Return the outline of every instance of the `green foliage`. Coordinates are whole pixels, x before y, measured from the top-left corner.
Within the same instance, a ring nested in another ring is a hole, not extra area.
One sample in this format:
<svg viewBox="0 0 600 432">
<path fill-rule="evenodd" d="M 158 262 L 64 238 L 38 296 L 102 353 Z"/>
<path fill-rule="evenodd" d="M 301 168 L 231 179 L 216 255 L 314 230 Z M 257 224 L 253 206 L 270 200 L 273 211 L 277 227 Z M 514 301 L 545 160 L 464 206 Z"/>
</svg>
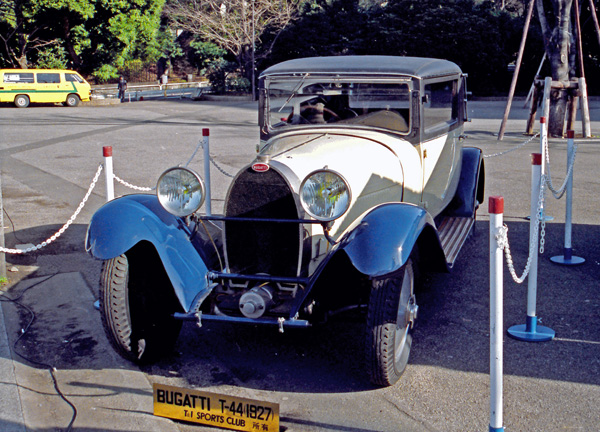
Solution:
<svg viewBox="0 0 600 432">
<path fill-rule="evenodd" d="M 37 58 L 35 62 L 36 67 L 40 68 L 53 69 L 63 69 L 67 68 L 67 55 L 64 49 L 60 46 L 50 46 L 42 49 L 37 52 Z"/>
<path fill-rule="evenodd" d="M 119 70 L 115 66 L 106 64 L 101 66 L 93 72 L 92 76 L 96 78 L 98 82 L 102 83 L 117 78 L 119 75 Z"/>
</svg>

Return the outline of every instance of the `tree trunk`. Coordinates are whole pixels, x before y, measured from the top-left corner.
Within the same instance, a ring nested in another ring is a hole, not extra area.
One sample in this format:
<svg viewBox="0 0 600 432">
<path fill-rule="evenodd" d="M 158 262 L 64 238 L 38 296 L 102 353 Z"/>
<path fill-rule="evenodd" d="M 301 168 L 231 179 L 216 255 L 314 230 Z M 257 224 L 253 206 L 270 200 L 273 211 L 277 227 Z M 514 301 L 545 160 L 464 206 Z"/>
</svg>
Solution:
<svg viewBox="0 0 600 432">
<path fill-rule="evenodd" d="M 566 82 L 570 80 L 570 71 L 574 69 L 570 66 L 572 41 L 570 30 L 570 23 L 572 4 L 572 0 L 552 0 L 554 8 L 553 14 L 554 26 L 550 26 L 547 19 L 548 14 L 544 10 L 543 0 L 537 0 L 537 7 L 546 46 L 546 51 L 551 67 L 551 73 L 553 81 L 561 81 Z M 567 91 L 563 89 L 555 89 L 551 90 L 550 103 L 549 134 L 553 136 L 563 136 L 565 122 L 567 109 L 568 95 Z"/>
</svg>

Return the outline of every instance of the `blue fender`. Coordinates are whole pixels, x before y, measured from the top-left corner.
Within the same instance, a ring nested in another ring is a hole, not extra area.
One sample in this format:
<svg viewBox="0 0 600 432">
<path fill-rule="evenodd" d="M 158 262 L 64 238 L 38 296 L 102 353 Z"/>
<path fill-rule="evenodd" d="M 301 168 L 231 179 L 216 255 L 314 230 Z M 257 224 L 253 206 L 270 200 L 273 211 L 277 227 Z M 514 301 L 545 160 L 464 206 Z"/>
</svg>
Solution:
<svg viewBox="0 0 600 432">
<path fill-rule="evenodd" d="M 430 214 L 422 208 L 412 204 L 404 203 L 387 203 L 379 206 L 367 213 L 347 236 L 342 241 L 339 248 L 345 251 L 354 267 L 360 272 L 371 277 L 376 277 L 390 274 L 398 270 L 405 264 L 421 235 L 425 233 L 429 247 L 433 249 L 431 257 L 439 261 L 440 257 L 443 261 L 443 252 L 440 256 L 441 247 L 436 235 L 435 224 Z"/>
<path fill-rule="evenodd" d="M 448 216 L 465 217 L 474 217 L 478 207 L 483 201 L 485 176 L 482 152 L 479 148 L 469 147 L 462 148 L 462 162 L 460 179 L 458 187 L 454 197 L 448 208 L 446 213 Z"/>
<path fill-rule="evenodd" d="M 189 311 L 195 297 L 200 293 L 208 289 L 207 273 L 208 269 L 204 261 L 190 240 L 188 228 L 183 221 L 164 210 L 155 195 L 129 195 L 109 202 L 103 206 L 93 215 L 88 228 L 86 239 L 86 250 L 96 258 L 104 260 L 116 257 L 126 252 L 140 242 L 147 241 L 154 246 L 170 279 L 176 294 L 185 312 Z"/>
</svg>

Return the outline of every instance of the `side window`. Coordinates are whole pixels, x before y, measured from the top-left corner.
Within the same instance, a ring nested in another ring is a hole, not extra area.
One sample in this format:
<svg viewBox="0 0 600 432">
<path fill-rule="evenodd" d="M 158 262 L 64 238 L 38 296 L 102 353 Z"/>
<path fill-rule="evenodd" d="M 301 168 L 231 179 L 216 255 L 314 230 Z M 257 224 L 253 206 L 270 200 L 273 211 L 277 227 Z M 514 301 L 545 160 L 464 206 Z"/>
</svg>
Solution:
<svg viewBox="0 0 600 432">
<path fill-rule="evenodd" d="M 424 128 L 426 129 L 437 126 L 444 123 L 448 123 L 457 119 L 458 112 L 457 99 L 457 86 L 458 82 L 455 80 L 429 84 L 425 85 L 425 99 L 423 113 L 424 111 Z"/>
<path fill-rule="evenodd" d="M 65 73 L 65 78 L 67 82 L 73 82 L 82 83 L 83 81 L 83 79 L 79 76 L 75 74 L 71 73 Z"/>
<path fill-rule="evenodd" d="M 32 83 L 34 82 L 34 78 L 33 73 L 5 73 L 4 75 L 3 82 L 8 83 Z"/>
<path fill-rule="evenodd" d="M 40 83 L 60 83 L 60 74 L 58 73 L 38 73 L 37 76 L 37 82 Z"/>
</svg>

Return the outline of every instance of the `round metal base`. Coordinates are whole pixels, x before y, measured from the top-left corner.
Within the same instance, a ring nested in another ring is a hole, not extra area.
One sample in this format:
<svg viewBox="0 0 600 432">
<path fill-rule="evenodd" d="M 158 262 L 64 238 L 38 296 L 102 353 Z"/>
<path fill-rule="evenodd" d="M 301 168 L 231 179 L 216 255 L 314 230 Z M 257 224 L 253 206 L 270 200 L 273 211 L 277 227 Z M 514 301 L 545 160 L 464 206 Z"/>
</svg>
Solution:
<svg viewBox="0 0 600 432">
<path fill-rule="evenodd" d="M 566 265 L 579 265 L 584 263 L 585 259 L 580 257 L 574 256 L 570 256 L 572 257 L 568 258 L 563 255 L 564 256 L 555 256 L 550 258 L 551 261 L 557 264 Z"/>
<path fill-rule="evenodd" d="M 490 424 L 489 428 L 489 432 L 504 432 L 505 430 L 505 428 L 503 427 L 498 427 L 500 428 L 492 427 Z"/>
<path fill-rule="evenodd" d="M 552 340 L 555 336 L 555 331 L 547 327 L 538 325 L 531 329 L 531 326 L 528 326 L 525 324 L 521 325 L 517 325 L 510 327 L 507 331 L 508 335 L 518 340 L 532 342 L 539 342 L 548 341 Z"/>
</svg>

